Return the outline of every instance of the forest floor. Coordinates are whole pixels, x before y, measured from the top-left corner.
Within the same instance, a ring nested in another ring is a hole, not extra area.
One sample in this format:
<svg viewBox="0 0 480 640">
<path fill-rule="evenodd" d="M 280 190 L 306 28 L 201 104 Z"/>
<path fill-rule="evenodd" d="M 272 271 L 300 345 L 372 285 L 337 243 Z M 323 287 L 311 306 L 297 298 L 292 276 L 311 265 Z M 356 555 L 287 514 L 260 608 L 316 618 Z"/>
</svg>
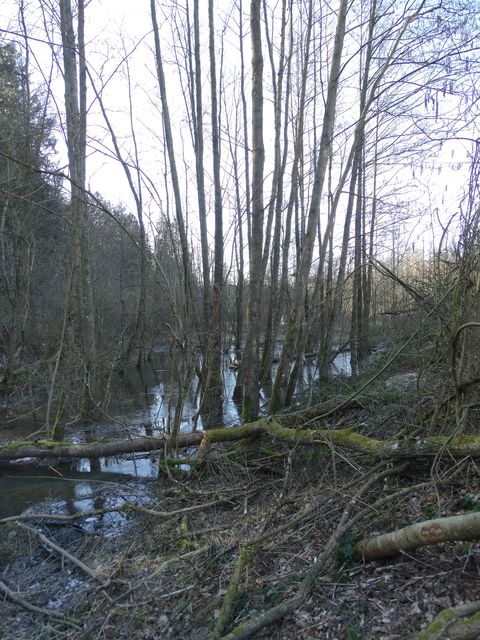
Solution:
<svg viewBox="0 0 480 640">
<path fill-rule="evenodd" d="M 27 515 L 23 522 L 12 521 L 0 526 L 0 579 L 17 600 L 1 595 L 0 638 L 5 640 L 84 639 L 167 639 L 204 640 L 227 636 L 234 627 L 239 638 L 239 623 L 256 620 L 291 600 L 304 588 L 300 604 L 249 637 L 294 640 L 408 639 L 426 627 L 441 611 L 476 599 L 480 584 L 480 543 L 457 542 L 424 547 L 388 559 L 365 562 L 355 551 L 355 543 L 365 537 L 435 517 L 480 509 L 480 478 L 475 462 L 439 458 L 434 463 L 416 460 L 398 468 L 334 447 L 292 447 L 262 437 L 254 442 L 212 445 L 201 467 L 185 475 L 172 471 L 161 485 L 153 481 L 148 503 L 139 495 L 142 512 L 127 510 L 107 533 L 98 534 L 86 524 L 97 516 L 65 523 Z M 385 437 L 403 432 L 412 434 L 427 403 L 411 391 L 399 391 L 398 387 L 328 419 L 330 427 L 351 426 L 364 434 Z M 120 485 L 99 486 L 97 498 L 106 490 L 120 496 L 128 489 Z M 60 551 L 38 538 L 38 532 L 59 546 Z M 84 565 L 73 564 L 64 553 L 70 553 Z M 347 526 L 339 530 L 338 523 L 348 513 Z M 313 566 L 316 578 L 309 583 Z"/>
</svg>

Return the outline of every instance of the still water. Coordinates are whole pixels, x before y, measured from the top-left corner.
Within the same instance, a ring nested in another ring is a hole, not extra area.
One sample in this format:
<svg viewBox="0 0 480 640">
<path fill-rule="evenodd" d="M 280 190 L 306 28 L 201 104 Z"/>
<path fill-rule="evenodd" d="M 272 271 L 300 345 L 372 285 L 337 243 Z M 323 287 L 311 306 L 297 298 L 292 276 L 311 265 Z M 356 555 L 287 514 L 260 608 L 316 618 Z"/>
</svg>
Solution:
<svg viewBox="0 0 480 640">
<path fill-rule="evenodd" d="M 158 456 L 154 454 L 136 455 L 115 458 L 83 459 L 65 463 L 43 463 L 39 465 L 33 461 L 23 460 L 13 464 L 0 465 L 0 518 L 18 514 L 28 508 L 43 511 L 71 514 L 81 511 L 117 506 L 126 500 L 147 501 L 152 492 L 158 490 L 158 484 L 150 481 L 158 476 Z M 178 418 L 181 431 L 203 428 L 199 409 L 200 397 L 198 380 L 193 372 L 194 363 L 189 363 L 177 353 L 172 353 L 159 347 L 152 354 L 142 371 L 132 368 L 106 392 L 110 396 L 109 411 L 99 423 L 92 425 L 73 420 L 65 425 L 65 439 L 74 442 L 100 441 L 166 434 Z M 224 424 L 229 427 L 239 422 L 240 406 L 232 399 L 238 373 L 228 366 L 235 359 L 233 350 L 225 355 L 225 365 L 223 369 L 224 389 Z M 7 429 L 0 428 L 0 442 L 17 438 L 27 438 L 35 429 L 27 424 L 18 422 Z M 115 527 L 124 516 L 107 514 L 101 518 L 91 518 L 91 527 L 101 526 L 107 535 L 110 527 Z M 337 375 L 349 375 L 349 353 L 340 353 L 332 364 L 332 374 Z M 305 364 L 303 387 L 307 388 L 317 379 L 315 362 Z M 266 408 L 270 390 L 262 389 L 261 403 Z"/>
</svg>

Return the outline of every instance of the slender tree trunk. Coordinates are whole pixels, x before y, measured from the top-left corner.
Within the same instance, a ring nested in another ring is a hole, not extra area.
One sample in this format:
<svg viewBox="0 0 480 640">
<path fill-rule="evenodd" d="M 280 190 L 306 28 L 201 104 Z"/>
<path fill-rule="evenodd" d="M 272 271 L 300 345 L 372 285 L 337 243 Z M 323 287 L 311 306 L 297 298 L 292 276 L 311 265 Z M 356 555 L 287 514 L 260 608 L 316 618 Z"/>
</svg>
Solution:
<svg viewBox="0 0 480 640">
<path fill-rule="evenodd" d="M 366 254 L 365 247 L 366 240 L 365 235 L 365 147 L 365 111 L 373 48 L 373 38 L 377 16 L 377 0 L 372 0 L 370 8 L 368 37 L 363 74 L 363 78 L 360 82 L 361 89 L 360 94 L 360 121 L 363 125 L 359 128 L 357 141 L 356 156 L 358 169 L 357 182 L 355 226 L 354 267 L 352 290 L 352 312 L 350 338 L 352 375 L 358 375 L 360 365 L 368 353 L 365 307 Z"/>
<path fill-rule="evenodd" d="M 363 324 L 367 331 L 372 321 L 372 302 L 373 280 L 373 264 L 372 259 L 374 255 L 374 246 L 375 232 L 377 220 L 377 187 L 378 165 L 378 118 L 375 127 L 374 157 L 373 158 L 373 183 L 371 201 L 370 225 L 368 243 L 368 252 L 366 258 L 365 291 L 364 292 L 364 317 Z M 373 317 L 373 324 L 375 321 L 375 317 Z"/>
<path fill-rule="evenodd" d="M 186 304 L 189 315 L 193 317 L 192 323 L 198 335 L 200 330 L 200 326 L 195 301 L 195 291 L 193 281 L 192 267 L 182 202 L 180 185 L 177 168 L 167 92 L 158 25 L 156 14 L 155 0 L 151 0 L 150 5 L 154 40 L 156 68 L 161 102 L 165 140 L 171 183 L 173 189 L 176 223 L 178 228 L 182 257 L 182 263 L 184 272 L 186 296 Z"/>
<path fill-rule="evenodd" d="M 96 413 L 94 398 L 96 371 L 96 353 L 95 324 L 92 283 L 90 273 L 88 242 L 88 217 L 85 191 L 86 169 L 86 119 L 87 115 L 86 96 L 86 69 L 84 27 L 84 1 L 78 0 L 78 59 L 70 0 L 60 0 L 61 28 L 63 49 L 67 142 L 70 176 L 72 180 L 71 187 L 71 206 L 73 222 L 73 265 L 74 281 L 72 301 L 76 333 L 82 361 L 83 381 L 80 408 L 81 415 L 88 417 Z"/>
<path fill-rule="evenodd" d="M 237 227 L 238 242 L 235 243 L 237 270 L 236 303 L 236 320 L 235 343 L 236 358 L 241 360 L 242 354 L 242 345 L 244 321 L 244 250 L 243 227 L 241 204 L 239 188 L 239 179 L 237 158 L 235 154 L 234 174 L 235 184 L 235 199 L 236 205 Z"/>
<path fill-rule="evenodd" d="M 335 330 L 337 328 L 342 301 L 350 238 L 350 232 L 355 204 L 357 201 L 355 236 L 356 241 L 355 248 L 355 264 L 352 307 L 352 321 L 358 327 L 350 336 L 353 346 L 353 358 L 352 362 L 353 370 L 357 369 L 359 353 L 358 349 L 360 334 L 363 340 L 363 331 L 360 326 L 363 316 L 363 296 L 358 288 L 362 286 L 361 270 L 362 266 L 362 229 L 361 220 L 363 204 L 361 194 L 363 181 L 362 160 L 364 151 L 365 125 L 368 110 L 374 99 L 377 87 L 387 67 L 383 66 L 368 94 L 375 28 L 377 20 L 376 0 L 372 0 L 370 11 L 368 36 L 364 67 L 360 85 L 360 110 L 359 119 L 356 126 L 352 146 L 342 179 L 334 197 L 333 209 L 336 211 L 343 186 L 351 165 L 350 185 L 344 224 L 342 244 L 335 288 L 323 329 L 324 337 L 320 359 L 320 365 L 321 377 L 327 377 L 329 362 Z M 360 359 L 364 357 L 362 352 Z"/>
<path fill-rule="evenodd" d="M 240 94 L 242 107 L 244 162 L 245 184 L 245 214 L 247 225 L 247 245 L 250 251 L 252 240 L 252 208 L 250 184 L 250 161 L 248 121 L 248 113 L 245 82 L 245 74 L 244 36 L 243 15 L 243 0 L 239 0 L 239 41 L 240 63 Z M 238 372 L 236 385 L 234 392 L 234 398 L 238 401 L 242 400 L 244 391 L 244 366 L 241 366 Z M 242 314 L 242 330 L 244 323 L 244 314 L 243 309 L 237 311 Z M 241 280 L 244 286 L 245 281 L 245 275 L 242 270 Z M 237 348 L 237 356 L 243 357 L 243 351 L 240 355 Z M 243 346 L 240 340 L 240 348 Z M 243 225 L 243 214 L 241 220 Z"/>
<path fill-rule="evenodd" d="M 290 37 L 290 51 L 285 58 L 285 35 L 287 19 L 287 2 L 283 0 L 282 7 L 282 17 L 280 49 L 277 78 L 274 88 L 275 122 L 274 167 L 269 208 L 269 216 L 274 220 L 273 235 L 271 246 L 271 253 L 270 284 L 268 298 L 268 315 L 263 344 L 263 350 L 260 373 L 260 380 L 262 385 L 271 382 L 271 371 L 274 347 L 278 326 L 276 309 L 278 305 L 279 289 L 279 277 L 281 246 L 281 236 L 283 201 L 283 189 L 288 150 L 288 119 L 290 94 L 291 65 L 293 41 Z M 267 41 L 273 76 L 275 76 L 275 68 L 273 54 L 273 45 L 267 28 Z M 264 245 L 263 269 L 266 273 L 270 251 L 270 244 L 267 237 Z M 285 67 L 286 73 L 283 127 L 282 126 L 282 108 Z M 283 152 L 281 148 L 281 137 L 283 129 Z"/>
<path fill-rule="evenodd" d="M 244 380 L 244 392 L 242 412 L 242 419 L 248 421 L 258 415 L 259 407 L 259 327 L 260 299 L 263 282 L 262 274 L 263 226 L 264 215 L 263 194 L 264 165 L 265 155 L 263 136 L 263 62 L 261 28 L 261 0 L 251 0 L 250 22 L 252 46 L 252 147 L 253 151 L 252 174 L 252 233 L 250 247 L 250 271 L 248 317 L 248 331 L 246 341 L 244 358 L 242 364 Z"/>
<path fill-rule="evenodd" d="M 233 172 L 235 203 L 235 228 L 233 244 L 234 244 L 234 255 L 236 272 L 235 305 L 234 331 L 235 337 L 235 350 L 237 359 L 241 361 L 242 353 L 242 344 L 244 320 L 244 219 L 242 213 L 242 201 L 240 189 L 241 180 L 238 155 L 239 146 L 237 141 L 241 139 L 241 134 L 239 124 L 241 118 L 239 115 L 239 101 L 237 101 L 234 116 L 235 126 L 234 124 L 233 136 L 229 134 L 228 143 Z M 234 398 L 241 388 L 237 385 L 234 390 Z M 228 130 L 232 128 L 227 124 Z M 242 393 L 239 394 L 241 399 Z"/>
<path fill-rule="evenodd" d="M 116 370 L 121 373 L 127 364 L 134 347 L 136 340 L 140 346 L 137 359 L 137 368 L 145 364 L 146 334 L 146 311 L 148 251 L 143 209 L 143 193 L 137 139 L 134 125 L 133 112 L 132 85 L 128 58 L 126 64 L 127 72 L 129 107 L 129 114 L 131 137 L 134 149 L 134 163 L 125 157 L 125 153 L 122 149 L 110 119 L 101 94 L 96 88 L 94 79 L 89 73 L 89 80 L 111 138 L 116 158 L 120 163 L 127 180 L 130 191 L 134 200 L 139 227 L 140 277 L 140 284 L 135 323 L 128 333 L 126 341 L 117 358 Z"/>
<path fill-rule="evenodd" d="M 208 369 L 207 383 L 205 391 L 205 406 L 208 416 L 206 426 L 217 426 L 222 423 L 223 405 L 222 372 L 221 368 L 222 358 L 222 302 L 224 278 L 223 221 L 222 193 L 220 179 L 220 144 L 218 114 L 217 79 L 215 53 L 214 10 L 213 0 L 208 2 L 210 74 L 212 122 L 212 151 L 214 186 L 215 234 L 214 281 L 212 296 L 212 310 L 211 315 L 212 321 L 210 327 L 205 329 L 209 330 Z"/>
<path fill-rule="evenodd" d="M 203 113 L 202 82 L 200 46 L 199 0 L 194 0 L 193 6 L 194 10 L 194 43 L 195 77 L 194 109 L 191 110 L 194 118 L 194 146 L 196 165 L 197 191 L 199 215 L 203 280 L 203 324 L 206 329 L 210 324 L 210 272 L 208 252 L 207 215 L 205 189 Z"/>
<path fill-rule="evenodd" d="M 363 233 L 362 216 L 364 203 L 362 186 L 363 182 L 363 160 L 361 160 L 359 167 L 357 178 L 356 206 L 355 225 L 354 260 L 354 266 L 352 290 L 352 310 L 350 336 L 351 364 L 352 376 L 358 375 L 360 363 L 363 358 L 362 346 L 363 340 L 363 328 L 362 324 L 363 316 L 363 262 L 362 258 L 363 250 Z M 363 155 L 363 148 L 360 153 Z"/>
<path fill-rule="evenodd" d="M 342 0 L 339 10 L 337 26 L 321 135 L 319 153 L 316 165 L 314 181 L 305 234 L 302 243 L 302 249 L 296 274 L 293 307 L 287 324 L 285 340 L 272 392 L 271 405 L 271 411 L 277 411 L 288 403 L 296 384 L 299 372 L 299 362 L 302 357 L 305 305 L 319 212 L 319 208 L 330 152 L 330 148 L 336 109 L 336 103 L 344 38 L 345 34 L 346 16 L 348 4 L 347 0 Z M 295 358 L 296 364 L 290 374 L 290 362 Z"/>
</svg>

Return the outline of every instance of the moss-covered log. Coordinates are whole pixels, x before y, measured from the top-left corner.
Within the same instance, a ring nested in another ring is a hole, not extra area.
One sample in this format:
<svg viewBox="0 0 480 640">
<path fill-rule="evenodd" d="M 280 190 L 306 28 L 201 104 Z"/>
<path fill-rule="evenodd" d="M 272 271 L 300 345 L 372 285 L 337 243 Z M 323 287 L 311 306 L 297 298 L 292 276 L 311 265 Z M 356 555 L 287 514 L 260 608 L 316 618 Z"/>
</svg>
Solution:
<svg viewBox="0 0 480 640">
<path fill-rule="evenodd" d="M 255 545 L 249 549 L 241 549 L 236 563 L 232 572 L 225 596 L 222 603 L 212 634 L 212 640 L 219 640 L 222 634 L 226 628 L 229 622 L 237 599 L 245 569 L 252 560 L 257 554 L 259 550 L 259 546 Z"/>
<path fill-rule="evenodd" d="M 152 436 L 135 438 L 110 442 L 73 443 L 41 440 L 37 441 L 17 441 L 0 446 L 0 461 L 16 460 L 24 458 L 55 459 L 67 459 L 116 456 L 133 453 L 146 452 L 168 449 L 180 449 L 201 444 L 204 439 L 206 444 L 212 442 L 233 441 L 256 436 L 265 432 L 265 420 L 258 421 L 230 429 L 213 429 L 206 432 L 192 432 L 181 434 L 176 438 L 165 436 L 156 437 Z"/>
<path fill-rule="evenodd" d="M 428 627 L 411 638 L 411 640 L 438 640 L 447 638 L 450 640 L 477 640 L 480 636 L 480 601 L 475 601 L 453 608 L 443 610 Z"/>
<path fill-rule="evenodd" d="M 275 440 L 289 442 L 293 444 L 337 446 L 368 455 L 378 459 L 392 459 L 427 458 L 436 456 L 443 451 L 453 457 L 460 458 L 467 456 L 480 457 L 480 436 L 460 436 L 454 439 L 444 436 L 433 436 L 425 438 L 380 440 L 359 434 L 351 429 L 324 429 L 302 430 L 283 426 L 278 421 L 265 418 L 234 428 L 213 429 L 206 432 L 193 432 L 181 434 L 175 439 L 167 436 L 153 437 L 143 437 L 119 441 L 76 444 L 72 443 L 44 441 L 30 442 L 15 442 L 0 447 L 0 461 L 12 460 L 30 457 L 45 459 L 103 457 L 165 449 L 183 448 L 202 444 L 203 449 L 210 443 L 227 442 L 266 435 Z"/>
</svg>

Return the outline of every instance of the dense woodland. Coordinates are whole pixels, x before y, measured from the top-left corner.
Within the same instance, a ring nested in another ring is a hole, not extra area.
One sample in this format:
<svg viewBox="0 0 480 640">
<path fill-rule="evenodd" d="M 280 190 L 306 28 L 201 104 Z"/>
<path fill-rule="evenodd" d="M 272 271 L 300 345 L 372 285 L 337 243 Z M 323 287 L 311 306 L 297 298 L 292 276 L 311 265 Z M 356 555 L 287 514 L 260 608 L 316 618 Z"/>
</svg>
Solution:
<svg viewBox="0 0 480 640">
<path fill-rule="evenodd" d="M 138 4 L 142 17 L 116 31 L 98 0 L 18 1 L 0 29 L 0 390 L 3 416 L 31 419 L 33 437 L 0 446 L 0 460 L 93 458 L 162 450 L 162 474 L 183 497 L 169 498 L 160 511 L 125 502 L 124 511 L 181 519 L 182 532 L 167 545 L 162 575 L 179 560 L 194 557 L 205 580 L 212 568 L 203 557 L 219 545 L 231 564 L 229 577 L 218 575 L 207 585 L 192 577 L 214 603 L 213 627 L 176 601 L 176 617 L 143 612 L 155 637 L 238 638 L 257 637 L 404 638 L 401 628 L 340 627 L 330 619 L 320 636 L 279 624 L 301 608 L 328 573 L 338 548 L 347 555 L 342 572 L 357 553 L 366 561 L 434 542 L 480 539 L 477 497 L 479 346 L 480 6 L 477 0 L 250 0 L 171 0 Z M 111 390 L 132 366 L 142 371 L 157 347 L 169 351 L 179 390 L 196 388 L 203 429 L 181 430 L 182 398 L 164 431 L 84 443 L 70 442 L 67 426 L 73 420 L 95 425 L 109 415 Z M 275 598 L 255 602 L 255 579 L 248 583 L 249 570 L 261 581 L 260 558 L 281 535 L 312 517 L 332 523 L 314 556 L 285 583 L 277 576 Z M 470 597 L 445 601 L 443 618 L 417 638 L 477 638 L 480 605 Z M 208 543 L 190 540 L 185 513 L 244 499 L 244 515 L 215 511 L 209 531 L 229 524 L 244 537 Z M 97 622 L 103 605 L 77 604 L 90 612 L 84 625 L 43 608 L 36 612 L 51 620 L 36 637 L 92 637 L 113 637 Z M 224 430 L 225 367 L 236 370 L 235 400 L 240 408 L 241 426 Z M 130 597 L 145 577 L 138 573 L 112 586 L 111 602 Z M 400 540 L 372 542 L 367 533 L 388 531 L 393 503 L 405 517 L 392 519 Z M 332 363 L 341 352 L 347 352 L 352 376 L 332 377 Z M 116 621 L 116 637 L 153 637 L 124 623 Z M 415 506 L 435 495 L 438 508 L 428 520 Z M 20 595 L 0 580 L 0 587 L 9 600 L 28 610 Z M 420 611 L 407 629 L 420 629 L 435 617 Z M 99 568 L 92 577 L 107 589 L 122 572 L 105 577 Z M 430 520 L 419 533 L 400 529 L 400 525 Z M 275 499 L 271 505 L 260 489 L 267 476 Z M 367 509 L 380 513 L 386 513 L 372 526 Z M 256 503 L 256 515 L 249 520 L 248 499 Z M 177 626 L 187 610 L 188 632 Z M 326 510 L 336 494 L 339 512 Z"/>
</svg>

